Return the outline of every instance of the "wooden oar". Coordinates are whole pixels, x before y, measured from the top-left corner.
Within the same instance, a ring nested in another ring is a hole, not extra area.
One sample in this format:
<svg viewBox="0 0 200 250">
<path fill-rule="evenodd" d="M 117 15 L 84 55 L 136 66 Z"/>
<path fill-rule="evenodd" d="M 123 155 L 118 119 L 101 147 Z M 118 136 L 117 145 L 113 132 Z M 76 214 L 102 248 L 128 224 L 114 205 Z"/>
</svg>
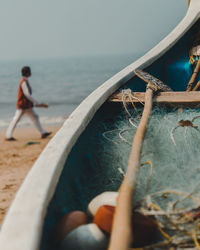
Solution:
<svg viewBox="0 0 200 250">
<path fill-rule="evenodd" d="M 191 90 L 196 79 L 198 73 L 200 69 L 200 59 L 199 59 L 193 73 L 191 78 L 186 89 L 187 92 L 191 91 Z"/>
<path fill-rule="evenodd" d="M 132 202 L 133 194 L 136 181 L 136 174 L 138 169 L 140 165 L 140 156 L 143 142 L 149 119 L 152 109 L 152 102 L 153 94 L 157 89 L 162 90 L 161 86 L 157 87 L 155 82 L 150 82 L 147 86 L 145 97 L 145 104 L 142 116 L 138 128 L 134 137 L 131 152 L 129 158 L 127 170 L 126 174 L 120 189 L 115 212 L 114 219 L 112 227 L 112 232 L 109 246 L 109 250 L 128 250 L 133 239 L 132 228 L 131 230 Z M 166 88 L 167 87 L 163 85 Z"/>
</svg>

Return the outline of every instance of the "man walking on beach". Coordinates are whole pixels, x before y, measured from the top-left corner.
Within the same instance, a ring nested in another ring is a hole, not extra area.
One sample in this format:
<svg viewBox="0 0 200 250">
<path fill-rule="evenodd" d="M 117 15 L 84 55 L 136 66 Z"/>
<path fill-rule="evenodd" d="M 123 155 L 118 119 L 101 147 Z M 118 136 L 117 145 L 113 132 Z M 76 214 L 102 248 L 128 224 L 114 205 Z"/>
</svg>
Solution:
<svg viewBox="0 0 200 250">
<path fill-rule="evenodd" d="M 24 67 L 23 67 L 21 71 L 22 75 L 22 78 L 20 82 L 18 90 L 17 103 L 17 109 L 15 115 L 8 128 L 6 132 L 6 140 L 10 141 L 14 141 L 17 140 L 13 137 L 13 133 L 16 126 L 24 114 L 28 115 L 33 122 L 36 127 L 41 134 L 41 138 L 45 138 L 51 134 L 51 132 L 47 132 L 42 126 L 39 121 L 39 117 L 35 112 L 33 109 L 34 105 L 36 107 L 40 107 L 47 108 L 48 104 L 44 103 L 40 103 L 35 100 L 31 95 L 32 92 L 29 83 L 28 79 L 31 75 L 31 71 L 30 67 L 26 66 Z"/>
</svg>

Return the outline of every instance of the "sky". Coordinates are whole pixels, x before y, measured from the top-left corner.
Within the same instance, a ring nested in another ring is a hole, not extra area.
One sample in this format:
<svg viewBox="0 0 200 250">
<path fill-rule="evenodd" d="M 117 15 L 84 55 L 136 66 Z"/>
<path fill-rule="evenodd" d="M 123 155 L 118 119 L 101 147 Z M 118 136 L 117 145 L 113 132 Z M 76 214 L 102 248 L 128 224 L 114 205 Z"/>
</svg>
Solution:
<svg viewBox="0 0 200 250">
<path fill-rule="evenodd" d="M 142 53 L 149 50 L 170 32 L 179 22 L 184 16 L 187 10 L 187 0 L 0 0 L 0 60 L 33 59 L 55 58 L 77 56 L 88 56 L 110 54 Z"/>
</svg>

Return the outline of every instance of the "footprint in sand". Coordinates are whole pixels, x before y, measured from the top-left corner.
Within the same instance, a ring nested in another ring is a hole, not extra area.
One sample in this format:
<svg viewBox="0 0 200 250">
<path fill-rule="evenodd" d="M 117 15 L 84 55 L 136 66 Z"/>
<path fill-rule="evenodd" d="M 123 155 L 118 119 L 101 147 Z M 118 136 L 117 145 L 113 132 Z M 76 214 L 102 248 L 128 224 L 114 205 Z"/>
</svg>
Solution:
<svg viewBox="0 0 200 250">
<path fill-rule="evenodd" d="M 14 186 L 14 184 L 6 184 L 3 189 L 4 190 L 10 189 L 10 188 Z"/>
<path fill-rule="evenodd" d="M 19 157 L 19 154 L 12 154 L 13 157 Z"/>
<path fill-rule="evenodd" d="M 0 212 L 1 214 L 5 214 L 5 209 L 4 208 L 0 208 Z"/>
</svg>

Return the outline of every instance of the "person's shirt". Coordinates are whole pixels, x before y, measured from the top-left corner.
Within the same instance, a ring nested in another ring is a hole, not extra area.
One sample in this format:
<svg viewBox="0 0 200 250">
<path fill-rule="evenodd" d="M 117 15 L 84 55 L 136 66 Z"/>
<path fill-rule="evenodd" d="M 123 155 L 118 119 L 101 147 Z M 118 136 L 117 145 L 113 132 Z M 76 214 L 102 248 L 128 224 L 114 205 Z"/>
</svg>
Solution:
<svg viewBox="0 0 200 250">
<path fill-rule="evenodd" d="M 27 99 L 32 102 L 34 106 L 40 105 L 39 104 L 39 103 L 36 99 L 32 97 L 28 87 L 26 81 L 23 81 L 22 86 L 21 84 L 22 90 Z M 26 80 L 28 81 L 27 77 Z"/>
</svg>

